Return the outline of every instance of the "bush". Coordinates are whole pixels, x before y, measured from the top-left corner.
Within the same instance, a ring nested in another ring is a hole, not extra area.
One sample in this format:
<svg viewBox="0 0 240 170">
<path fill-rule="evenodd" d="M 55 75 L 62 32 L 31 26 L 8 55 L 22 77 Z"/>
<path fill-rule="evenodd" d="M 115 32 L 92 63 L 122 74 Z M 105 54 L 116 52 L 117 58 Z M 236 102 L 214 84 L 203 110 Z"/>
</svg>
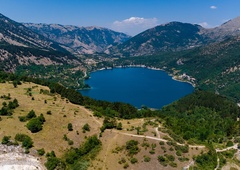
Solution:
<svg viewBox="0 0 240 170">
<path fill-rule="evenodd" d="M 20 122 L 26 122 L 27 120 L 26 116 L 20 116 L 18 117 Z"/>
<path fill-rule="evenodd" d="M 11 136 L 4 136 L 2 140 L 2 144 L 7 145 L 11 145 L 11 144 L 10 140 Z"/>
<path fill-rule="evenodd" d="M 26 148 L 27 149 L 31 148 L 32 146 L 33 148 L 33 142 L 31 138 L 27 135 L 23 134 L 16 134 L 15 136 L 15 140 L 21 142 L 22 142 L 22 147 Z"/>
<path fill-rule="evenodd" d="M 228 141 L 226 145 L 228 147 L 230 147 L 234 145 L 232 141 Z"/>
<path fill-rule="evenodd" d="M 38 155 L 42 156 L 46 153 L 45 152 L 44 148 L 40 149 L 37 150 L 38 154 Z"/>
<path fill-rule="evenodd" d="M 133 164 L 137 163 L 138 162 L 137 158 L 131 158 L 130 162 Z"/>
<path fill-rule="evenodd" d="M 83 131 L 90 131 L 90 127 L 88 123 L 86 123 L 82 128 Z"/>
<path fill-rule="evenodd" d="M 72 123 L 68 123 L 68 131 L 73 131 L 73 128 Z"/>
<path fill-rule="evenodd" d="M 127 169 L 129 166 L 128 162 L 127 164 L 126 162 L 123 167 L 125 169 Z"/>
<path fill-rule="evenodd" d="M 49 170 L 62 169 L 66 169 L 66 167 L 65 163 L 58 158 L 54 156 L 51 156 L 47 158 L 47 162 L 45 164 L 46 168 Z"/>
<path fill-rule="evenodd" d="M 144 162 L 150 162 L 151 160 L 151 158 L 147 156 L 144 156 Z"/>
<path fill-rule="evenodd" d="M 73 141 L 69 139 L 68 142 L 69 145 L 73 145 L 75 143 Z"/>
<path fill-rule="evenodd" d="M 164 145 L 165 143 L 162 141 L 159 142 L 160 145 Z"/>
<path fill-rule="evenodd" d="M 140 150 L 138 146 L 138 141 L 132 140 L 128 141 L 126 143 L 126 148 L 128 152 L 128 153 L 130 156 L 138 153 Z"/>
<path fill-rule="evenodd" d="M 34 133 L 38 132 L 42 130 L 42 121 L 41 123 L 40 119 L 36 118 L 31 119 L 27 124 L 26 127 L 33 133 Z"/>
<path fill-rule="evenodd" d="M 35 111 L 31 110 L 27 115 L 26 117 L 28 120 L 36 117 Z"/>
<path fill-rule="evenodd" d="M 122 130 L 122 124 L 123 123 L 119 122 L 116 128 L 118 130 Z"/>
</svg>

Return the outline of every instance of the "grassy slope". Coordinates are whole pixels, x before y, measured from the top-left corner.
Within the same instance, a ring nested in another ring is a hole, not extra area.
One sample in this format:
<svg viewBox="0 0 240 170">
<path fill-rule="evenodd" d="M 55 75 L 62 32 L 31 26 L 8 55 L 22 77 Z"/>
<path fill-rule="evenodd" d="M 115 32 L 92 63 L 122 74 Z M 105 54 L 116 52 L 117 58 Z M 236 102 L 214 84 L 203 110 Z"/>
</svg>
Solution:
<svg viewBox="0 0 240 170">
<path fill-rule="evenodd" d="M 58 95 L 53 96 L 45 94 L 40 94 L 40 89 L 50 90 L 46 87 L 32 83 L 24 83 L 16 88 L 15 89 L 11 83 L 0 84 L 0 96 L 11 94 L 12 101 L 15 97 L 18 101 L 20 106 L 15 109 L 12 117 L 1 116 L 3 121 L 0 121 L 0 140 L 6 135 L 14 138 L 15 134 L 22 133 L 29 135 L 34 140 L 34 147 L 30 150 L 31 154 L 35 155 L 35 150 L 37 149 L 44 148 L 47 153 L 54 150 L 57 156 L 61 157 L 66 149 L 71 147 L 67 142 L 63 140 L 63 135 L 67 134 L 68 138 L 74 141 L 74 147 L 78 147 L 85 139 L 85 136 L 90 136 L 99 133 L 99 129 L 103 120 L 91 116 L 91 111 L 90 111 L 81 106 L 72 104 L 63 99 Z M 103 133 L 103 137 L 100 138 L 103 144 L 103 148 L 89 169 L 103 168 L 114 169 L 122 169 L 124 165 L 118 163 L 119 159 L 123 157 L 130 159 L 126 155 L 126 151 L 119 152 L 118 154 L 111 152 L 118 146 L 120 147 L 126 144 L 126 142 L 132 139 L 139 141 L 139 146 L 141 150 L 135 157 L 138 159 L 138 163 L 133 165 L 127 159 L 130 168 L 143 169 L 150 166 L 154 169 L 154 168 L 162 166 L 158 163 L 157 156 L 164 154 L 163 150 L 159 144 L 159 140 L 147 139 L 148 144 L 156 143 L 157 146 L 155 151 L 156 153 L 152 155 L 149 153 L 150 147 L 146 149 L 140 145 L 144 140 L 144 138 L 139 138 L 134 136 L 121 134 L 121 133 L 136 134 L 136 130 L 130 131 L 125 130 L 133 127 L 141 126 L 146 121 L 142 119 L 135 119 L 131 120 L 121 120 L 124 130 L 120 131 L 112 130 L 107 130 Z M 33 109 L 37 115 L 43 114 L 46 120 L 43 126 L 43 130 L 34 134 L 29 131 L 25 126 L 27 122 L 20 122 L 17 116 L 23 116 Z M 148 125 L 147 127 L 148 131 L 143 134 L 154 138 L 155 127 Z M 184 155 L 190 159 L 191 159 L 193 154 L 199 154 L 201 150 L 190 149 L 190 153 Z M 82 127 L 87 122 L 91 128 L 91 132 L 82 133 Z M 182 163 L 178 161 L 176 155 L 175 158 L 179 168 L 184 166 L 189 163 L 186 161 Z M 170 147 L 165 143 L 164 145 L 167 149 L 166 153 L 175 155 L 176 151 L 169 151 Z M 151 157 L 151 161 L 147 163 L 142 160 L 144 155 Z M 67 128 L 68 123 L 73 123 L 73 131 L 69 132 Z M 28 88 L 32 88 L 32 97 L 26 93 Z M 48 115 L 45 113 L 51 109 L 52 115 Z M 169 135 L 162 133 L 160 133 L 161 138 Z M 3 99 L 0 99 L 0 104 L 4 101 L 9 102 Z M 42 157 L 42 161 L 45 161 L 45 157 Z M 31 100 L 33 96 L 35 100 Z M 43 102 L 47 99 L 47 103 Z M 171 169 L 169 165 L 166 167 Z M 79 135 L 75 132 L 78 131 Z"/>
<path fill-rule="evenodd" d="M 133 119 L 131 120 L 120 120 L 123 125 L 123 130 L 119 131 L 115 130 L 106 130 L 103 135 L 101 140 L 103 141 L 103 148 L 90 168 L 90 170 L 99 169 L 123 169 L 124 163 L 118 163 L 121 158 L 125 158 L 129 166 L 127 169 L 135 169 L 142 170 L 147 169 L 151 170 L 158 169 L 170 169 L 168 170 L 177 169 L 181 169 L 187 165 L 191 162 L 193 155 L 197 155 L 207 149 L 203 148 L 190 147 L 188 153 L 183 153 L 182 156 L 177 156 L 174 147 L 169 145 L 165 142 L 163 146 L 159 144 L 160 140 L 164 140 L 166 138 L 170 138 L 168 134 L 163 132 L 159 132 L 161 137 L 159 139 L 157 135 L 155 136 L 154 134 L 156 126 L 151 125 L 147 125 L 148 131 L 140 134 L 147 137 L 138 137 L 133 135 L 137 135 L 137 130 L 129 131 L 126 129 L 131 129 L 132 126 L 137 127 L 142 127 L 143 124 L 149 120 L 145 119 Z M 121 151 L 115 152 L 117 147 L 124 147 L 129 140 L 135 140 L 139 142 L 138 147 L 140 148 L 140 152 L 132 157 L 137 158 L 138 162 L 139 163 L 133 164 L 130 161 L 131 156 L 127 156 L 127 152 L 125 148 Z M 178 167 L 174 168 L 169 165 L 165 167 L 160 164 L 157 159 L 159 155 L 163 155 L 166 154 L 173 155 L 175 158 L 175 164 L 176 162 Z M 156 143 L 155 154 L 150 154 L 151 146 L 151 145 Z M 189 161 L 179 162 L 178 158 L 183 156 L 190 159 Z M 151 158 L 150 162 L 144 162 L 144 155 L 145 155 Z M 146 147 L 141 146 L 143 142 L 148 143 L 150 147 Z M 161 148 L 162 146 L 166 148 L 165 153 L 163 148 Z M 147 138 L 152 136 L 154 139 Z M 170 148 L 174 148 L 171 152 Z M 128 134 L 133 134 L 131 135 L 125 135 Z"/>
<path fill-rule="evenodd" d="M 91 118 L 91 113 L 81 106 L 75 105 L 70 103 L 63 99 L 58 95 L 52 96 L 48 95 L 40 94 L 40 89 L 48 90 L 48 88 L 43 86 L 38 85 L 31 83 L 24 83 L 16 88 L 14 88 L 12 84 L 6 83 L 4 84 L 0 84 L 0 95 L 6 95 L 10 93 L 12 99 L 16 98 L 18 101 L 20 106 L 16 108 L 12 117 L 7 117 L 1 116 L 3 120 L 0 123 L 0 140 L 4 136 L 11 135 L 13 140 L 15 134 L 19 133 L 23 133 L 29 135 L 33 139 L 34 143 L 34 149 L 44 148 L 47 153 L 54 150 L 57 156 L 61 156 L 63 153 L 63 151 L 70 147 L 67 142 L 62 139 L 65 133 L 68 137 L 75 142 L 73 146 L 78 147 L 80 143 L 84 141 L 85 136 L 90 136 L 97 133 L 100 126 L 95 120 Z M 46 120 L 43 126 L 43 130 L 39 132 L 34 134 L 29 131 L 25 126 L 27 122 L 20 122 L 17 116 L 25 116 L 30 110 L 34 110 L 38 117 L 42 112 Z M 85 123 L 89 124 L 91 128 L 91 132 L 82 133 L 82 127 Z M 73 131 L 69 132 L 67 128 L 68 123 L 73 123 Z M 32 97 L 26 94 L 27 88 L 31 88 L 34 87 L 32 90 Z M 48 115 L 46 114 L 49 109 L 52 113 L 52 115 Z M 0 103 L 6 100 L 0 99 Z M 47 103 L 45 104 L 44 100 L 47 100 Z M 35 100 L 31 100 L 33 96 Z M 54 97 L 56 97 L 56 101 L 54 101 Z M 78 131 L 79 135 L 75 132 Z M 66 115 L 66 117 L 62 116 Z"/>
</svg>

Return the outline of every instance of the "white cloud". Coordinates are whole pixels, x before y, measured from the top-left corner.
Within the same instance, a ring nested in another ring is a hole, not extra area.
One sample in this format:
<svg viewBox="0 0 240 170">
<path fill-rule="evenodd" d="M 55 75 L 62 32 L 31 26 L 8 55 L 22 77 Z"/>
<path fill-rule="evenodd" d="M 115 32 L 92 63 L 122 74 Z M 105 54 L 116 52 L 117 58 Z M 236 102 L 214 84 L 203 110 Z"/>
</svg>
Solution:
<svg viewBox="0 0 240 170">
<path fill-rule="evenodd" d="M 148 18 L 134 17 L 130 17 L 130 18 L 120 21 L 114 21 L 112 25 L 112 29 L 117 31 L 126 33 L 130 35 L 135 35 L 150 28 L 154 27 L 158 25 L 158 19 L 156 18 Z"/>
<path fill-rule="evenodd" d="M 197 24 L 199 24 L 199 25 L 205 28 L 209 28 L 211 26 L 206 22 L 202 22 Z"/>
<path fill-rule="evenodd" d="M 210 9 L 217 9 L 217 7 L 215 6 L 210 6 Z"/>
</svg>

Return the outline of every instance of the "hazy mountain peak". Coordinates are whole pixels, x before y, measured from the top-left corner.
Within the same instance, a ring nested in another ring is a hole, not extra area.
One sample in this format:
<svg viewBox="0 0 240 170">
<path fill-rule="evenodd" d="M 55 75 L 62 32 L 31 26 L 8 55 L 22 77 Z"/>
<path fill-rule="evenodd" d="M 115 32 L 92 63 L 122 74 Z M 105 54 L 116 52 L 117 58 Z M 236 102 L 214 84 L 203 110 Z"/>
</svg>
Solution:
<svg viewBox="0 0 240 170">
<path fill-rule="evenodd" d="M 118 44 L 123 42 L 129 39 L 131 37 L 125 34 L 116 32 L 109 29 L 95 26 L 87 27 L 82 27 L 69 25 L 51 24 L 32 24 L 26 23 L 25 26 L 54 41 L 64 45 L 72 52 L 76 54 L 83 54 L 87 53 L 90 54 L 98 52 L 104 52 L 110 46 L 114 44 Z"/>
<path fill-rule="evenodd" d="M 221 27 L 224 27 L 228 26 L 226 27 L 240 28 L 240 16 L 237 17 L 228 21 L 221 25 Z"/>
</svg>

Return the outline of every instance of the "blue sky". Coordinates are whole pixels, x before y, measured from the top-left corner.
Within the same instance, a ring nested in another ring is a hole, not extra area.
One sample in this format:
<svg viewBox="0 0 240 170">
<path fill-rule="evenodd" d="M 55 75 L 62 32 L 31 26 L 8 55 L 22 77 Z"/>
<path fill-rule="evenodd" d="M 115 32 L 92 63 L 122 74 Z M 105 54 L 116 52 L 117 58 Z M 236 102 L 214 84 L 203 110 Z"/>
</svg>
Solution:
<svg viewBox="0 0 240 170">
<path fill-rule="evenodd" d="M 208 28 L 217 26 L 230 19 L 240 16 L 240 0 L 0 0 L 0 13 L 18 22 L 47 23 L 56 23 L 66 25 L 89 26 L 95 26 L 106 27 L 118 31 L 134 35 L 154 26 L 173 21 L 177 21 L 198 24 L 200 24 Z"/>
</svg>

